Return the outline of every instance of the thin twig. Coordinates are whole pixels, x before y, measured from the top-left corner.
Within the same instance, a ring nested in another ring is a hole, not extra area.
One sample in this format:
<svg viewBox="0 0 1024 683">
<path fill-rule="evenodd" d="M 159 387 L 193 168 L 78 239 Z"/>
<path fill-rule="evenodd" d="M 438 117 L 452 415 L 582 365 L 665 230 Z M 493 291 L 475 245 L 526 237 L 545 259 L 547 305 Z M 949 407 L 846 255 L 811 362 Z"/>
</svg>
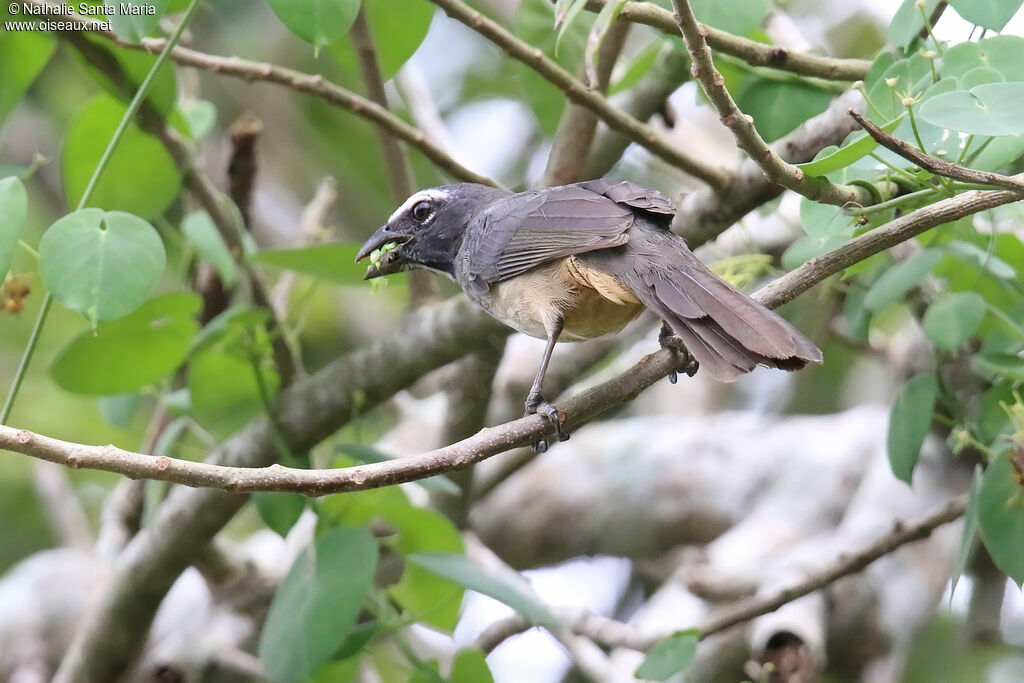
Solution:
<svg viewBox="0 0 1024 683">
<path fill-rule="evenodd" d="M 390 111 L 383 76 L 367 18 L 366 7 L 362 4 L 350 31 L 368 98 L 386 110 Z M 413 185 L 407 157 L 399 139 L 383 128 L 377 127 L 377 133 L 393 201 L 397 206 L 413 193 Z M 436 279 L 426 270 L 415 270 L 409 272 L 410 306 L 417 307 L 437 300 L 439 295 Z"/>
<path fill-rule="evenodd" d="M 1024 180 L 1002 174 L 977 170 L 929 156 L 919 149 L 891 135 L 853 110 L 848 113 L 876 142 L 925 170 L 938 175 L 969 183 L 974 183 L 1024 193 Z"/>
<path fill-rule="evenodd" d="M 713 49 L 741 59 L 754 66 L 768 67 L 802 75 L 834 80 L 856 81 L 864 79 L 871 65 L 870 61 L 858 59 L 844 59 L 810 55 L 740 37 L 703 24 L 708 45 Z M 643 24 L 653 27 L 670 36 L 678 35 L 678 28 L 672 13 L 650 2 L 632 1 L 625 5 L 619 15 L 619 20 Z M 600 11 L 609 0 L 588 0 L 586 7 L 592 11 Z"/>
<path fill-rule="evenodd" d="M 589 109 L 611 128 L 620 132 L 655 155 L 716 188 L 728 183 L 729 175 L 724 169 L 689 155 L 649 126 L 610 104 L 605 97 L 582 82 L 545 55 L 543 51 L 526 43 L 504 28 L 459 0 L 429 0 L 444 10 L 447 15 L 471 28 L 512 57 L 522 62 L 563 92 L 573 102 Z"/>
<path fill-rule="evenodd" d="M 907 544 L 927 538 L 936 528 L 959 519 L 966 511 L 969 496 L 961 495 L 912 522 L 894 521 L 892 529 L 851 554 L 841 556 L 832 564 L 789 587 L 767 595 L 750 597 L 710 616 L 698 628 L 702 639 L 774 611 L 793 601 L 827 587 L 842 578 L 862 571 L 874 562 Z M 555 612 L 573 632 L 607 647 L 620 647 L 645 652 L 665 638 L 671 636 L 671 632 L 651 633 L 614 619 L 587 612 Z M 517 615 L 492 623 L 477 639 L 474 645 L 488 654 L 505 640 L 527 630 L 532 626 L 521 617 Z"/>
<path fill-rule="evenodd" d="M 190 486 L 215 488 L 234 493 L 261 491 L 288 491 L 310 496 L 369 489 L 417 480 L 438 474 L 462 470 L 494 455 L 530 443 L 551 430 L 550 422 L 541 416 L 533 415 L 485 429 L 473 436 L 440 449 L 408 457 L 338 469 L 292 469 L 275 464 L 268 467 L 234 467 L 133 453 L 113 446 L 93 446 L 71 443 L 9 427 L 0 427 L 0 448 L 77 468 L 100 469 L 131 477 L 168 481 Z M 1001 191 L 972 191 L 924 207 L 858 237 L 823 256 L 816 257 L 761 289 L 753 297 L 772 309 L 784 304 L 844 268 L 911 238 L 935 226 L 1019 199 L 1017 192 Z M 625 373 L 569 399 L 559 406 L 568 428 L 575 428 L 610 408 L 631 401 L 650 385 L 666 376 L 674 367 L 674 353 L 663 349 L 644 358 Z"/>
<path fill-rule="evenodd" d="M 788 163 L 773 151 L 757 131 L 752 118 L 740 110 L 725 85 L 724 78 L 714 65 L 706 40 L 707 28 L 698 23 L 688 0 L 673 0 L 679 30 L 682 34 L 691 57 L 693 74 L 719 114 L 722 122 L 733 133 L 737 146 L 748 154 L 772 180 L 787 188 L 816 201 L 842 206 L 850 204 L 863 205 L 873 203 L 874 199 L 871 193 L 863 187 L 837 185 L 822 177 L 807 177 L 800 168 Z"/>
<path fill-rule="evenodd" d="M 313 95 L 363 118 L 388 131 L 413 146 L 442 170 L 455 179 L 498 187 L 498 183 L 461 165 L 439 147 L 428 140 L 423 132 L 373 102 L 327 80 L 320 74 L 310 74 L 268 63 L 239 58 L 213 55 L 177 46 L 170 52 L 170 58 L 178 63 L 219 74 L 237 77 L 247 81 L 259 81 L 278 84 L 295 91 Z M 100 21 L 78 15 L 64 15 L 61 20 L 88 26 L 88 35 L 105 38 L 122 47 L 149 53 L 159 51 L 165 44 L 165 39 L 147 38 L 138 43 L 125 41 L 112 32 L 103 29 Z M 25 0 L 32 5 L 48 7 L 58 6 L 45 0 Z"/>
<path fill-rule="evenodd" d="M 586 179 L 583 174 L 599 121 L 589 109 L 577 104 L 567 104 L 562 113 L 552 144 L 541 185 L 545 187 L 572 183 Z M 603 93 L 607 92 L 614 66 L 625 42 L 630 24 L 625 23 L 614 23 L 600 46 L 597 57 L 596 88 Z"/>
</svg>

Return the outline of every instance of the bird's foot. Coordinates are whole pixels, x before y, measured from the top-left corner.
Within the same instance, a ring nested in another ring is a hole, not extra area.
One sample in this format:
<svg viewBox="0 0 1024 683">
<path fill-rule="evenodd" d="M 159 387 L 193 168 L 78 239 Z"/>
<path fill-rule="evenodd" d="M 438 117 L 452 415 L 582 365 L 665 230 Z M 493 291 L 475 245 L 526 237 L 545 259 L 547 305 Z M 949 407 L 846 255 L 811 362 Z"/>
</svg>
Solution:
<svg viewBox="0 0 1024 683">
<path fill-rule="evenodd" d="M 699 364 L 686 347 L 682 340 L 674 335 L 670 327 L 663 322 L 659 335 L 659 343 L 661 347 L 673 351 L 677 359 L 677 366 L 668 376 L 669 382 L 675 385 L 678 379 L 677 372 L 682 372 L 692 378 L 699 369 Z"/>
<path fill-rule="evenodd" d="M 562 418 L 554 404 L 548 402 L 539 394 L 531 393 L 528 397 L 525 406 L 525 415 L 538 414 L 547 419 L 554 428 L 558 442 L 567 440 L 571 437 L 562 427 Z M 549 445 L 547 435 L 543 435 L 532 446 L 537 453 L 542 453 L 546 451 Z"/>
</svg>

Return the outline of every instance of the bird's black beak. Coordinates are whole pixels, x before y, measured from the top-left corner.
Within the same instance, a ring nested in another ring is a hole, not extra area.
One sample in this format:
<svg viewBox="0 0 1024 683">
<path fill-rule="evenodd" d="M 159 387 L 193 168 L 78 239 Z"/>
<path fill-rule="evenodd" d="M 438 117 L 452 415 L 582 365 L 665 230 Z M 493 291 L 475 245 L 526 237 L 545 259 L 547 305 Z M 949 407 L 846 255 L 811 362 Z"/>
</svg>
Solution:
<svg viewBox="0 0 1024 683">
<path fill-rule="evenodd" d="M 399 272 L 403 269 L 407 262 L 403 253 L 403 248 L 414 239 L 411 235 L 397 234 L 386 225 L 376 231 L 362 246 L 356 256 L 357 263 L 376 254 L 375 258 L 370 263 L 363 279 L 367 280 Z"/>
</svg>

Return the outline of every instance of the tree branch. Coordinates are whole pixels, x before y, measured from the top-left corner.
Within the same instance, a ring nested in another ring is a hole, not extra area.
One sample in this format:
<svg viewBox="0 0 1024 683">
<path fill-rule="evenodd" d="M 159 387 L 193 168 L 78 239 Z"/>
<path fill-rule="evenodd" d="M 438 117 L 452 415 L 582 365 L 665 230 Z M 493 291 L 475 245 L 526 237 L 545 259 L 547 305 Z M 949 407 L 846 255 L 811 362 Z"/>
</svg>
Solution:
<svg viewBox="0 0 1024 683">
<path fill-rule="evenodd" d="M 927 538 L 938 527 L 958 519 L 965 513 L 969 498 L 962 494 L 941 507 L 911 522 L 895 520 L 891 530 L 853 553 L 840 557 L 830 566 L 789 587 L 768 595 L 751 597 L 710 616 L 699 627 L 701 640 L 737 625 L 774 611 L 787 604 L 828 586 L 842 578 L 860 572 L 877 560 L 910 543 Z M 574 632 L 607 647 L 622 647 L 645 652 L 672 633 L 649 634 L 617 620 L 587 612 L 577 612 L 566 619 L 567 626 Z M 488 653 L 505 640 L 527 630 L 532 626 L 517 615 L 496 622 L 490 626 L 477 638 L 475 646 Z"/>
<path fill-rule="evenodd" d="M 610 104 L 608 100 L 597 91 L 587 86 L 545 55 L 542 50 L 529 45 L 493 21 L 458 0 L 429 0 L 444 10 L 448 16 L 462 23 L 478 33 L 512 57 L 522 62 L 563 92 L 573 102 L 589 109 L 611 128 L 620 132 L 658 157 L 717 188 L 728 182 L 729 174 L 723 169 L 686 154 L 649 126 Z"/>
<path fill-rule="evenodd" d="M 370 100 L 390 112 L 383 76 L 367 18 L 365 5 L 361 5 L 350 31 L 366 90 Z M 377 133 L 394 205 L 399 205 L 413 193 L 413 183 L 410 173 L 407 156 L 399 139 L 383 128 L 377 127 Z M 438 300 L 438 290 L 436 280 L 429 272 L 422 270 L 409 271 L 410 305 L 416 307 Z"/>
<path fill-rule="evenodd" d="M 1024 194 L 1024 181 L 1019 177 L 1012 177 L 992 172 L 980 171 L 932 157 L 915 147 L 891 135 L 853 110 L 848 113 L 876 142 L 925 170 L 938 175 L 969 183 L 987 185 Z"/>
<path fill-rule="evenodd" d="M 863 187 L 837 185 L 822 177 L 806 177 L 801 169 L 788 163 L 773 151 L 757 131 L 752 117 L 741 112 L 725 85 L 724 78 L 714 65 L 706 40 L 707 28 L 698 23 L 688 0 L 673 0 L 679 29 L 682 34 L 691 57 L 693 73 L 711 102 L 721 117 L 721 121 L 734 135 L 737 146 L 748 154 L 772 180 L 787 188 L 816 201 L 842 206 L 850 204 L 861 206 L 875 203 L 871 193 Z"/>
<path fill-rule="evenodd" d="M 419 455 L 339 469 L 296 469 L 273 465 L 258 467 L 234 466 L 149 456 L 108 446 L 89 446 L 70 443 L 10 427 L 0 427 L 0 447 L 74 468 L 100 469 L 132 477 L 168 481 L 189 486 L 217 488 L 234 494 L 261 491 L 283 491 L 315 496 L 394 485 L 467 468 L 494 455 L 532 442 L 552 428 L 548 420 L 536 414 L 486 429 L 460 442 Z M 770 308 L 776 308 L 851 265 L 913 237 L 933 227 L 1019 199 L 1019 194 L 1007 191 L 971 191 L 912 212 L 860 236 L 826 254 L 814 258 L 759 290 L 753 297 Z M 575 428 L 610 408 L 630 401 L 673 369 L 675 361 L 673 352 L 663 349 L 642 359 L 624 374 L 573 397 L 559 406 L 568 428 Z M 283 404 L 279 418 L 288 441 L 300 451 L 321 440 L 289 426 L 289 420 L 303 422 L 287 412 L 292 404 Z M 378 383 L 360 373 L 374 402 L 389 396 L 387 376 Z M 460 334 L 463 339 L 473 338 L 471 329 Z M 461 298 L 449 306 L 469 305 Z"/>
<path fill-rule="evenodd" d="M 754 66 L 768 67 L 802 75 L 834 80 L 856 81 L 864 79 L 871 64 L 869 60 L 832 58 L 805 54 L 734 35 L 706 25 L 701 25 L 708 44 L 713 49 L 737 57 Z M 619 15 L 619 20 L 643 24 L 653 27 L 670 36 L 678 35 L 678 27 L 672 14 L 651 2 L 633 1 L 625 5 Z M 597 12 L 601 10 L 608 0 L 588 0 L 586 9 Z"/>
<path fill-rule="evenodd" d="M 327 80 L 320 74 L 309 74 L 265 62 L 214 55 L 176 46 L 169 57 L 180 64 L 224 75 L 234 76 L 247 81 L 259 81 L 278 84 L 297 92 L 313 95 L 363 118 L 388 131 L 417 149 L 444 172 L 459 180 L 500 187 L 496 181 L 466 168 L 428 139 L 425 134 L 377 104 Z M 72 21 L 88 27 L 89 36 L 100 36 L 126 48 L 151 53 L 160 51 L 165 43 L 165 39 L 147 38 L 138 43 L 126 41 L 98 26 L 102 22 L 77 15 L 62 16 L 62 21 Z M 25 0 L 31 4 L 44 7 L 57 6 L 45 0 Z"/>
</svg>

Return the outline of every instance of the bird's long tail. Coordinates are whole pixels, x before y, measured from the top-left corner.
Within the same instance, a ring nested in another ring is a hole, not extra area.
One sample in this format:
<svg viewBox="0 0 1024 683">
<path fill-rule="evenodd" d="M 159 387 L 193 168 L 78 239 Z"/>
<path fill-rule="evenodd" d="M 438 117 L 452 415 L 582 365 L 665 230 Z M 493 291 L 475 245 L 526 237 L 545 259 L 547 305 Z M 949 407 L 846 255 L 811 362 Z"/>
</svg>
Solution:
<svg viewBox="0 0 1024 683">
<path fill-rule="evenodd" d="M 761 365 L 788 370 L 797 370 L 809 363 L 821 363 L 822 354 L 818 347 L 782 317 L 737 290 L 713 273 L 690 252 L 681 239 L 671 234 L 655 235 L 648 233 L 645 240 L 633 240 L 624 249 L 630 253 L 625 266 L 615 275 L 632 290 L 642 303 L 666 321 L 707 373 L 717 380 L 729 382 Z M 657 246 L 657 257 L 649 250 Z"/>
</svg>

